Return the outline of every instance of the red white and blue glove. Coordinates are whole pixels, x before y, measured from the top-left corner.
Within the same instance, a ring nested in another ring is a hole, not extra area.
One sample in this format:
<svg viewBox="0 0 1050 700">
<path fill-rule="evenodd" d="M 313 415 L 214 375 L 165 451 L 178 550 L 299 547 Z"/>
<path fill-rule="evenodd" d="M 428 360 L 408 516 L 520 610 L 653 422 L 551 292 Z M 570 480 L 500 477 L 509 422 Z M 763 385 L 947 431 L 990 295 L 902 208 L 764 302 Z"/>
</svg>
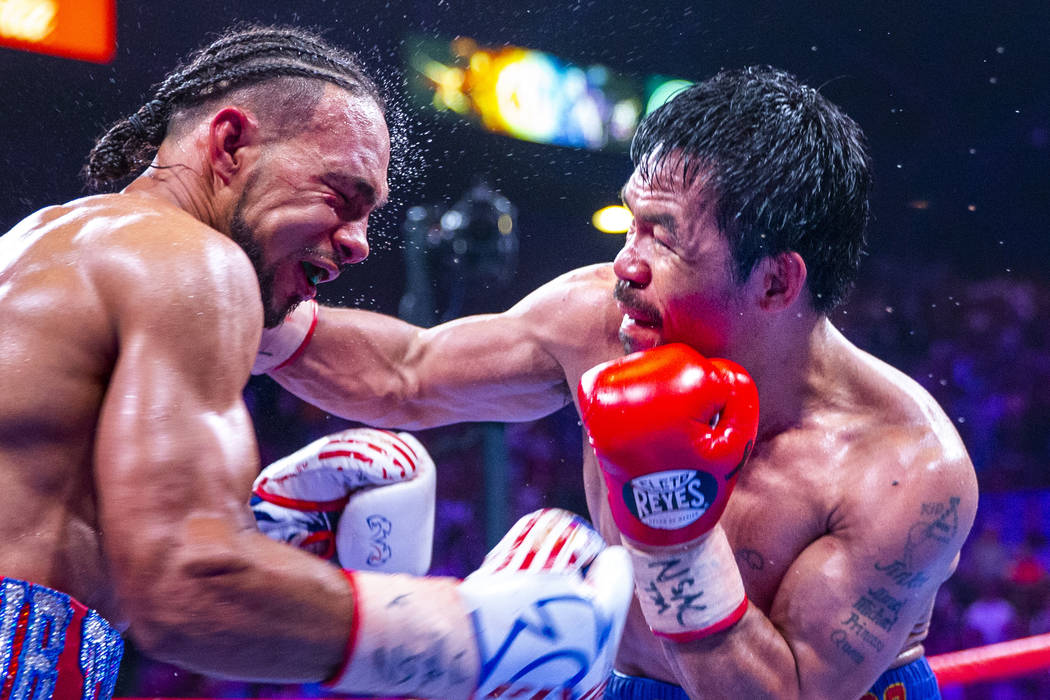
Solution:
<svg viewBox="0 0 1050 700">
<path fill-rule="evenodd" d="M 461 595 L 467 594 L 476 604 L 487 600 L 490 594 L 486 588 L 503 573 L 519 571 L 541 573 L 565 573 L 576 572 L 582 576 L 587 574 L 595 560 L 607 547 L 601 536 L 584 518 L 565 510 L 548 508 L 539 510 L 522 517 L 487 555 L 478 570 L 471 574 L 460 588 Z M 601 696 L 612 670 L 621 635 L 611 627 L 608 631 L 598 630 L 599 645 L 580 647 L 588 659 L 586 671 L 572 687 L 558 689 L 569 692 L 567 697 L 597 698 Z M 481 697 L 531 697 L 540 690 L 533 681 L 522 684 L 508 684 L 495 671 L 478 690 Z M 500 643 L 503 625 L 479 625 L 479 645 L 491 655 Z M 626 568 L 618 574 L 629 582 L 631 570 Z M 487 613 L 490 618 L 501 614 L 498 608 Z"/>
<path fill-rule="evenodd" d="M 706 358 L 683 344 L 669 344 L 614 360 L 586 371 L 577 390 L 581 414 L 605 480 L 612 514 L 632 554 L 638 598 L 650 628 L 657 634 L 675 641 L 695 640 L 729 627 L 743 616 L 747 603 L 740 574 L 723 529 L 717 524 L 754 443 L 758 422 L 758 394 L 752 379 L 743 369 L 731 361 Z"/>
<path fill-rule="evenodd" d="M 501 698 L 595 700 L 600 697 L 612 666 L 632 596 L 631 559 L 622 547 L 605 547 L 599 535 L 583 519 L 564 511 L 546 510 L 523 517 L 487 557 L 481 568 L 461 582 L 446 578 L 416 578 L 347 572 L 355 593 L 355 631 L 345 665 L 329 685 L 335 691 L 454 700 Z"/>
<path fill-rule="evenodd" d="M 329 435 L 264 468 L 254 482 L 250 505 L 261 533 L 333 561 L 344 568 L 375 571 L 423 574 L 429 568 L 432 550 L 435 503 L 435 467 L 424 447 L 410 434 L 356 427 Z"/>
<path fill-rule="evenodd" d="M 481 565 L 471 576 L 494 573 L 505 570 L 550 571 L 560 572 L 577 571 L 584 573 L 597 555 L 607 547 L 601 536 L 585 518 L 568 511 L 555 508 L 544 508 L 521 517 L 488 554 Z"/>
</svg>

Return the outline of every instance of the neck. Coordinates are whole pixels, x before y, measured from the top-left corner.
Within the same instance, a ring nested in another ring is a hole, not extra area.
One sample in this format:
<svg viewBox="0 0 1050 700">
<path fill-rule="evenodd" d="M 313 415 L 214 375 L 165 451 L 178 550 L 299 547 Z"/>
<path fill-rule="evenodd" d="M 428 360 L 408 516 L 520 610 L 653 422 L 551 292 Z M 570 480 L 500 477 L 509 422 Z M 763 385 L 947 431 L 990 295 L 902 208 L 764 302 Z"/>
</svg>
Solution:
<svg viewBox="0 0 1050 700">
<path fill-rule="evenodd" d="M 752 375 L 758 388 L 760 405 L 759 442 L 768 440 L 785 431 L 803 424 L 815 406 L 828 400 L 836 372 L 834 366 L 840 356 L 838 351 L 846 340 L 825 316 L 813 313 L 794 317 L 789 323 L 768 329 L 768 337 L 752 346 L 763 349 L 754 354 L 758 358 L 745 366 Z"/>
<path fill-rule="evenodd" d="M 207 225 L 224 232 L 226 227 L 216 208 L 207 169 L 199 157 L 194 157 L 199 150 L 188 148 L 181 141 L 170 141 L 166 139 L 160 147 L 150 167 L 126 187 L 122 192 L 157 197 L 181 209 Z"/>
</svg>

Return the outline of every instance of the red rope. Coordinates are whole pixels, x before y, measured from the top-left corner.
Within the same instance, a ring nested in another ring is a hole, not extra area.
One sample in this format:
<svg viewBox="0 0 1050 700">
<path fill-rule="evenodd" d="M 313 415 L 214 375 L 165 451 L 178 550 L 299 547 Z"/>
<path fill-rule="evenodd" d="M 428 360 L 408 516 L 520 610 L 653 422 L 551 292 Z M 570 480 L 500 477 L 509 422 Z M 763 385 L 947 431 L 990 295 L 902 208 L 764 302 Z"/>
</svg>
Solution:
<svg viewBox="0 0 1050 700">
<path fill-rule="evenodd" d="M 1050 668 L 1050 633 L 1000 643 L 932 656 L 928 660 L 941 686 L 996 680 L 1025 675 Z"/>
</svg>

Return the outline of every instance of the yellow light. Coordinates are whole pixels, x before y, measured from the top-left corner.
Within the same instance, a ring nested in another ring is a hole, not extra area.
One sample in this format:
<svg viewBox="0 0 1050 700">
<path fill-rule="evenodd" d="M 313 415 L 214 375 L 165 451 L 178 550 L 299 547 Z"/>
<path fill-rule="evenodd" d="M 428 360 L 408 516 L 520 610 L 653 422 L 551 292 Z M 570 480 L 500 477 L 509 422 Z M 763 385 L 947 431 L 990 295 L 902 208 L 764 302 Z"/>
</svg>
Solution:
<svg viewBox="0 0 1050 700">
<path fill-rule="evenodd" d="M 58 7 L 52 0 L 0 0 L 0 35 L 16 39 L 33 42 L 38 42 L 43 40 L 55 30 Z"/>
<path fill-rule="evenodd" d="M 593 226 L 604 233 L 625 233 L 629 228 L 633 217 L 630 211 L 625 207 L 618 205 L 604 207 L 593 214 L 592 220 Z"/>
<path fill-rule="evenodd" d="M 521 57 L 505 64 L 499 72 L 495 87 L 498 111 L 508 133 L 521 139 L 543 142 L 549 141 L 557 131 L 558 125 L 557 105 L 554 98 L 558 85 L 557 74 L 549 59 L 537 52 L 524 52 Z"/>
<path fill-rule="evenodd" d="M 507 236 L 513 229 L 513 220 L 511 216 L 507 214 L 501 214 L 498 218 L 497 223 L 497 227 L 500 233 Z"/>
</svg>

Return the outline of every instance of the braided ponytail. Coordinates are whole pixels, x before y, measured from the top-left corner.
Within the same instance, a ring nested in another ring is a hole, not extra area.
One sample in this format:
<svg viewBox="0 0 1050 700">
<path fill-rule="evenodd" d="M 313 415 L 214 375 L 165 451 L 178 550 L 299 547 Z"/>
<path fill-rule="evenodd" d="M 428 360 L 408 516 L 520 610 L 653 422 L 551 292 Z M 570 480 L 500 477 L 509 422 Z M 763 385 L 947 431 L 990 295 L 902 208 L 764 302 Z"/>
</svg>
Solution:
<svg viewBox="0 0 1050 700">
<path fill-rule="evenodd" d="M 119 182 L 138 174 L 149 165 L 166 135 L 173 118 L 183 111 L 242 88 L 257 85 L 276 78 L 296 79 L 301 82 L 325 82 L 337 85 L 350 92 L 369 96 L 383 109 L 385 105 L 374 82 L 367 76 L 353 55 L 328 44 L 318 36 L 297 28 L 251 26 L 230 31 L 215 41 L 191 55 L 186 62 L 167 75 L 156 88 L 151 99 L 133 114 L 114 123 L 92 148 L 82 174 L 88 185 L 94 191 L 112 189 Z"/>
</svg>

